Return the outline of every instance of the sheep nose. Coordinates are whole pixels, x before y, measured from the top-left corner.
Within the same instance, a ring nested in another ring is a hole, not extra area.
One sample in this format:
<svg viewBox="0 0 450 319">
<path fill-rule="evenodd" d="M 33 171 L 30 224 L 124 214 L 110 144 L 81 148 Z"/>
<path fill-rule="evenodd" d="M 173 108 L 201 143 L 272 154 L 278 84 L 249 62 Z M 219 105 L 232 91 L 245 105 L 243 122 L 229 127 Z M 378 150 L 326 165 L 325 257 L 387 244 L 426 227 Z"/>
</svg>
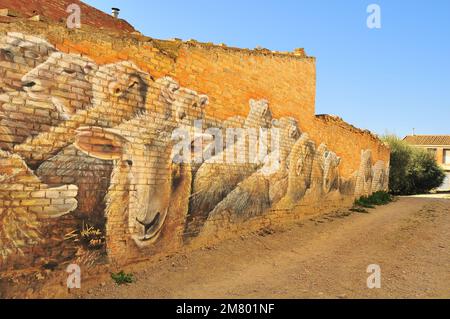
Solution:
<svg viewBox="0 0 450 319">
<path fill-rule="evenodd" d="M 144 218 L 136 218 L 136 221 L 147 229 L 151 228 L 151 227 L 157 223 L 160 217 L 160 212 L 157 212 L 153 219 L 151 220 L 148 219 L 148 216 L 144 216 Z"/>
</svg>

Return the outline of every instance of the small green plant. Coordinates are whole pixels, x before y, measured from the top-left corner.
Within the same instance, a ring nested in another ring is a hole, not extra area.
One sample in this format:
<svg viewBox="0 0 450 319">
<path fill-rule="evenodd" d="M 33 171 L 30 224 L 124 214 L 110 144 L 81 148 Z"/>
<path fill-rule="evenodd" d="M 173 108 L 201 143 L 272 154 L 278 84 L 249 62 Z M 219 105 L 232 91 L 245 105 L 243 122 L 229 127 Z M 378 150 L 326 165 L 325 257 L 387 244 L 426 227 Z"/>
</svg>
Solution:
<svg viewBox="0 0 450 319">
<path fill-rule="evenodd" d="M 111 277 L 117 285 L 130 284 L 134 282 L 135 280 L 134 275 L 130 273 L 131 274 L 127 274 L 123 271 L 118 272 L 120 273 L 113 273 L 112 272 Z"/>
<path fill-rule="evenodd" d="M 373 194 L 369 196 L 364 196 L 359 199 L 355 201 L 354 206 L 356 206 L 352 209 L 367 208 L 373 208 L 376 206 L 385 205 L 393 201 L 393 198 L 389 193 L 381 191 Z"/>
</svg>

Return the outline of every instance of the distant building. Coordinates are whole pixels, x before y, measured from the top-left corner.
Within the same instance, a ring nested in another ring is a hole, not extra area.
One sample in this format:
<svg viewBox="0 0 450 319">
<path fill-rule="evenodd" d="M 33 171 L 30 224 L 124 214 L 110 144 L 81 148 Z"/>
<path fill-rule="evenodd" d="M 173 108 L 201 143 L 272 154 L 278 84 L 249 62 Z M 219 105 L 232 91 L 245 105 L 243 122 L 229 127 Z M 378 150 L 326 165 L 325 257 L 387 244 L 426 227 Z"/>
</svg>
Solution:
<svg viewBox="0 0 450 319">
<path fill-rule="evenodd" d="M 438 164 L 446 171 L 447 177 L 443 184 L 439 190 L 446 191 L 450 191 L 450 135 L 411 135 L 404 138 L 405 141 L 413 146 L 425 149 L 429 152 L 434 155 Z"/>
</svg>

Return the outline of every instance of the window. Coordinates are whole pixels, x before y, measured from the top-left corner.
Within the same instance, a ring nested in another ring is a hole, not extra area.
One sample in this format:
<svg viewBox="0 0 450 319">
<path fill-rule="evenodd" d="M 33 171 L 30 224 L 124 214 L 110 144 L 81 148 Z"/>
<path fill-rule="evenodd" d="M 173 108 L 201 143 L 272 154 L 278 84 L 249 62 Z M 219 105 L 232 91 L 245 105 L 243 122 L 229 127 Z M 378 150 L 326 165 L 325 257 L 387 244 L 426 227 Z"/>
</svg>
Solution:
<svg viewBox="0 0 450 319">
<path fill-rule="evenodd" d="M 444 151 L 443 162 L 444 164 L 449 165 L 450 165 L 450 149 L 445 149 Z"/>
</svg>

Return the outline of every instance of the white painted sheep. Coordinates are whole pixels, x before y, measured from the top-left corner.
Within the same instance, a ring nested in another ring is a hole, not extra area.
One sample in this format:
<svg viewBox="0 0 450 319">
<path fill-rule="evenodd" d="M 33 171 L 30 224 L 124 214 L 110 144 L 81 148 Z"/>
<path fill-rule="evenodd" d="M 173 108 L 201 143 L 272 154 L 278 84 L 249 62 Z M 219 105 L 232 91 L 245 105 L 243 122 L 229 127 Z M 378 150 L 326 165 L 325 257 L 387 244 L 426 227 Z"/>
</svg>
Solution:
<svg viewBox="0 0 450 319">
<path fill-rule="evenodd" d="M 372 151 L 369 149 L 361 151 L 361 160 L 359 169 L 357 175 L 356 179 L 355 192 L 355 197 L 358 198 L 362 196 L 368 196 L 372 194 L 372 184 L 373 180 L 372 163 Z"/>
<path fill-rule="evenodd" d="M 65 147 L 73 143 L 75 136 L 75 132 L 78 127 L 85 125 L 93 125 L 103 127 L 113 127 L 143 111 L 146 109 L 146 100 L 148 88 L 148 83 L 152 81 L 151 76 L 142 72 L 133 63 L 126 61 L 100 66 L 95 73 L 92 79 L 92 106 L 85 109 L 79 109 L 65 121 L 55 127 L 51 127 L 49 131 L 42 133 L 35 137 L 27 139 L 24 143 L 14 146 L 14 152 L 20 154 L 26 161 L 30 165 L 35 167 L 44 161 L 48 159 Z M 33 92 L 35 85 L 28 84 Z M 42 87 L 42 82 L 37 84 L 37 88 Z M 69 111 L 71 107 L 63 103 Z"/>
<path fill-rule="evenodd" d="M 288 168 L 289 170 L 288 157 L 290 152 L 298 139 L 300 135 L 296 119 L 288 117 L 277 120 L 273 120 L 273 127 L 279 129 L 279 149 L 267 156 L 266 161 L 263 167 L 242 182 L 216 206 L 208 216 L 208 221 L 225 219 L 231 222 L 241 222 L 257 216 L 263 215 L 272 205 L 280 200 L 286 194 L 288 183 Z"/>
<path fill-rule="evenodd" d="M 311 179 L 313 164 L 315 158 L 316 150 L 315 143 L 310 139 L 308 134 L 304 133 L 296 143 L 293 148 L 289 156 L 289 169 L 288 186 L 286 194 L 280 201 L 277 206 L 291 209 L 303 198 L 306 192 L 311 186 Z"/>
<path fill-rule="evenodd" d="M 46 61 L 50 54 L 56 51 L 55 47 L 43 39 L 37 37 L 15 32 L 9 32 L 0 38 L 0 93 L 16 91 L 21 89 L 21 77 L 42 63 Z"/>
<path fill-rule="evenodd" d="M 75 184 L 79 187 L 78 198 L 79 206 L 77 211 L 82 213 L 91 218 L 103 219 L 104 199 L 108 188 L 113 165 L 112 161 L 106 161 L 91 157 L 79 151 L 72 145 L 66 147 L 56 155 L 50 158 L 40 165 L 35 173 L 45 182 L 51 184 L 59 184 L 62 180 Z M 155 102 L 155 109 L 164 114 L 167 121 L 172 116 L 173 110 L 173 104 L 179 99 L 183 98 L 183 94 L 175 94 L 180 88 L 177 82 L 168 77 L 164 77 L 155 81 L 151 88 L 158 92 L 158 97 Z M 185 97 L 192 99 L 192 95 L 185 95 Z"/>
<path fill-rule="evenodd" d="M 193 194 L 190 202 L 188 219 L 186 224 L 185 237 L 186 240 L 198 234 L 209 213 L 241 182 L 252 175 L 261 165 L 254 159 L 250 159 L 250 148 L 256 146 L 250 144 L 257 140 L 255 134 L 260 128 L 267 129 L 271 126 L 271 113 L 267 100 L 262 100 L 258 101 L 250 100 L 250 112 L 247 118 L 245 126 L 249 128 L 255 128 L 254 132 L 242 137 L 232 145 L 227 142 L 228 146 L 224 151 L 217 154 L 203 163 L 195 175 L 193 185 Z M 240 163 L 239 158 L 244 159 L 244 161 Z"/>
<path fill-rule="evenodd" d="M 116 258 L 127 245 L 124 241 L 124 234 L 133 239 L 139 248 L 156 249 L 163 247 L 178 246 L 181 242 L 181 235 L 188 209 L 189 198 L 191 193 L 192 175 L 189 162 L 178 164 L 174 162 L 174 145 L 179 142 L 173 139 L 172 132 L 180 126 L 187 129 L 187 122 L 198 112 L 202 114 L 208 99 L 194 91 L 181 88 L 174 91 L 171 115 L 169 119 L 166 113 L 147 112 L 119 125 L 113 129 L 94 127 L 78 128 L 75 146 L 87 155 L 103 160 L 114 160 L 114 166 L 106 199 L 107 232 L 108 236 L 107 246 L 111 255 Z M 195 139 L 203 136 L 192 137 L 191 145 L 196 143 Z M 179 112 L 180 104 L 184 108 Z M 185 114 L 180 116 L 184 110 Z"/>
</svg>

